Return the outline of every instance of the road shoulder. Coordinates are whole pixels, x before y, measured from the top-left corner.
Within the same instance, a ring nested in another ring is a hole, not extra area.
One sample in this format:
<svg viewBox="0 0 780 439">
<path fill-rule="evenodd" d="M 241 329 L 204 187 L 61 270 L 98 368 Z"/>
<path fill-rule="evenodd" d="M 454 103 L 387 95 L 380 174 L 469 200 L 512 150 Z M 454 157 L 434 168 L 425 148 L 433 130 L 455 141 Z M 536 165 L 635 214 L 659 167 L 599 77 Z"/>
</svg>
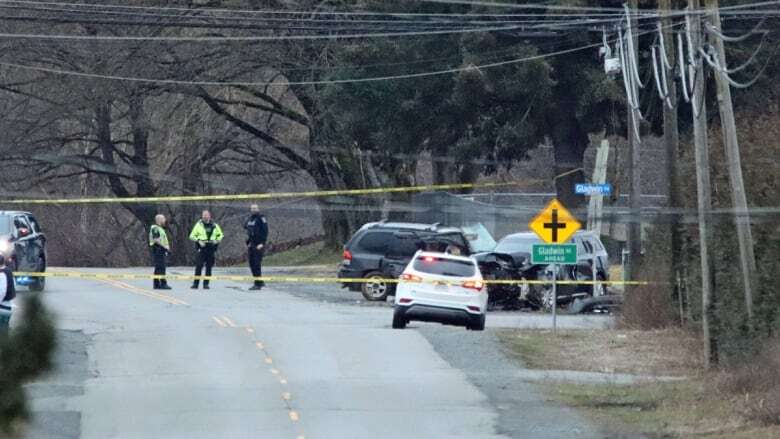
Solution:
<svg viewBox="0 0 780 439">
<path fill-rule="evenodd" d="M 557 438 L 572 437 L 589 438 L 601 437 L 597 429 L 574 410 L 547 398 L 533 384 L 518 378 L 517 373 L 523 367 L 507 355 L 494 331 L 472 332 L 446 326 L 424 325 L 419 328 L 419 332 L 428 340 L 439 355 L 452 366 L 461 370 L 472 384 L 484 394 L 498 414 L 496 433 L 512 437 Z"/>
</svg>

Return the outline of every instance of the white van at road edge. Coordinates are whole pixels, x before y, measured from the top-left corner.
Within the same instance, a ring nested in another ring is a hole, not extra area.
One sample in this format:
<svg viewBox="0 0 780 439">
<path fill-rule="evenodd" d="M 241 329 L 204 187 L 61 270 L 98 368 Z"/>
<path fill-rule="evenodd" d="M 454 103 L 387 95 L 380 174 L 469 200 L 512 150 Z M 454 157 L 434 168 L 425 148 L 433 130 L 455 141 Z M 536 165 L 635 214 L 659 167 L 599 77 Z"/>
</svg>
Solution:
<svg viewBox="0 0 780 439">
<path fill-rule="evenodd" d="M 477 264 L 473 258 L 440 253 L 418 251 L 405 269 L 399 281 L 395 297 L 395 306 L 392 326 L 396 329 L 402 329 L 411 321 L 424 321 L 463 326 L 472 330 L 484 330 L 486 317 L 488 297 L 487 290 Z"/>
</svg>

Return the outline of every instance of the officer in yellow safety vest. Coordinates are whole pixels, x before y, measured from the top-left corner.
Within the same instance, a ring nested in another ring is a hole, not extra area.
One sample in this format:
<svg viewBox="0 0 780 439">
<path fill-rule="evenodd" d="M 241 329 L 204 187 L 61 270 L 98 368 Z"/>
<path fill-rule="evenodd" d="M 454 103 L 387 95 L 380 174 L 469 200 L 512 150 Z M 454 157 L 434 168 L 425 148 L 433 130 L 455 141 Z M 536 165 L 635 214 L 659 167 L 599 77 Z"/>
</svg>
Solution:
<svg viewBox="0 0 780 439">
<path fill-rule="evenodd" d="M 215 254 L 218 247 L 224 236 L 220 226 L 212 220 L 211 213 L 207 210 L 202 211 L 202 218 L 195 224 L 189 237 L 191 241 L 195 242 L 196 255 L 195 278 L 191 289 L 197 289 L 201 278 L 203 268 L 205 265 L 205 279 L 203 279 L 203 289 L 209 289 L 209 278 L 212 274 L 212 268 L 215 263 Z"/>
<path fill-rule="evenodd" d="M 149 233 L 149 243 L 151 251 L 155 277 L 153 281 L 154 289 L 159 289 L 170 290 L 171 288 L 164 277 L 166 273 L 166 259 L 170 252 L 170 246 L 168 236 L 164 227 L 166 223 L 165 215 L 159 214 L 155 218 L 155 224 L 151 226 Z"/>
</svg>

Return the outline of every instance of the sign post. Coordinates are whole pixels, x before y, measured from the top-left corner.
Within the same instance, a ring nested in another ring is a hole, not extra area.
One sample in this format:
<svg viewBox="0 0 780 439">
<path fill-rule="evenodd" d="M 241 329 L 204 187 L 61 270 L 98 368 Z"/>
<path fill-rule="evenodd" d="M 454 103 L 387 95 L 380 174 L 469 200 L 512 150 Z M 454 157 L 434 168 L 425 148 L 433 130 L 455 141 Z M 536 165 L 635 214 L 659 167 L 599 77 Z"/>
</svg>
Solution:
<svg viewBox="0 0 780 439">
<path fill-rule="evenodd" d="M 553 335 L 557 335 L 557 280 L 558 264 L 552 264 L 553 275 L 552 284 L 552 323 Z"/>
<path fill-rule="evenodd" d="M 529 223 L 529 228 L 534 231 L 545 244 L 533 244 L 531 258 L 533 264 L 551 264 L 553 272 L 552 279 L 552 323 L 554 335 L 557 330 L 557 298 L 558 264 L 577 264 L 577 245 L 567 243 L 574 233 L 581 228 L 581 224 L 569 213 L 561 203 L 554 199 Z"/>
</svg>

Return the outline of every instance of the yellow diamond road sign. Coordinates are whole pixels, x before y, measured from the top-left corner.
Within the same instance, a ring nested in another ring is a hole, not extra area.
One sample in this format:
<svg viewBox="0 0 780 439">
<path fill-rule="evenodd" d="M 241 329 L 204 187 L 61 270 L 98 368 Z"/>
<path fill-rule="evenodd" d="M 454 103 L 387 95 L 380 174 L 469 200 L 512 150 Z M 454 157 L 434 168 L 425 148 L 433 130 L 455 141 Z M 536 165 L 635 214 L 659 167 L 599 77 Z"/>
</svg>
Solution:
<svg viewBox="0 0 780 439">
<path fill-rule="evenodd" d="M 552 244 L 566 243 L 576 231 L 580 229 L 581 225 L 561 203 L 557 200 L 553 199 L 529 224 L 530 229 L 534 231 L 545 243 Z"/>
</svg>

